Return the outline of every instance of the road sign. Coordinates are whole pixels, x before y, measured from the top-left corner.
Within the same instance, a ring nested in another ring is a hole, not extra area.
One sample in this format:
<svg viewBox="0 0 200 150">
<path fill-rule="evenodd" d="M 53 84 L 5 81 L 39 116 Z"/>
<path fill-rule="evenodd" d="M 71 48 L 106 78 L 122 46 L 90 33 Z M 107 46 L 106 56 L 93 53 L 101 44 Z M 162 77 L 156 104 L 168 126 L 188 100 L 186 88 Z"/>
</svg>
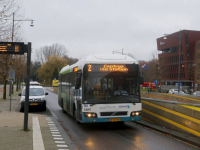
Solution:
<svg viewBox="0 0 200 150">
<path fill-rule="evenodd" d="M 182 88 L 182 83 L 180 81 L 180 85 Z"/>
<path fill-rule="evenodd" d="M 198 87 L 198 84 L 195 84 L 195 87 Z"/>
<path fill-rule="evenodd" d="M 153 82 L 156 84 L 158 84 L 158 81 L 156 80 Z"/>
<path fill-rule="evenodd" d="M 9 69 L 9 73 L 7 74 L 9 74 L 9 78 L 10 80 L 14 80 L 15 78 L 15 69 Z"/>
<path fill-rule="evenodd" d="M 175 86 L 178 86 L 178 83 L 175 83 Z"/>
<path fill-rule="evenodd" d="M 0 54 L 24 54 L 24 43 L 22 42 L 0 42 Z"/>
</svg>

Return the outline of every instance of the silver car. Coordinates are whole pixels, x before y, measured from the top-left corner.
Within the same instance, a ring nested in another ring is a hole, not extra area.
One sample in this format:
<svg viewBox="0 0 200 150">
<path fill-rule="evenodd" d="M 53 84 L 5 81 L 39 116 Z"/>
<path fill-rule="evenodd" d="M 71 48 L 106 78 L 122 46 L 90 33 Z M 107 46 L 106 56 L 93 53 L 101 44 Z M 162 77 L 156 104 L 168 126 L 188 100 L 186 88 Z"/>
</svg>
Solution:
<svg viewBox="0 0 200 150">
<path fill-rule="evenodd" d="M 170 89 L 169 92 L 169 94 L 173 94 L 178 93 L 178 89 Z"/>
</svg>

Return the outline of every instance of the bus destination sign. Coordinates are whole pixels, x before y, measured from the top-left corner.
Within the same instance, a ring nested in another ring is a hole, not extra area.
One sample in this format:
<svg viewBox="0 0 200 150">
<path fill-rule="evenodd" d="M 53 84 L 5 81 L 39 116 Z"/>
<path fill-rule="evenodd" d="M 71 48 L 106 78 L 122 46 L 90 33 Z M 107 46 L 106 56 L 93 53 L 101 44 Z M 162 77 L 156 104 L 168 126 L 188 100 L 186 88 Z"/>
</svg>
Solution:
<svg viewBox="0 0 200 150">
<path fill-rule="evenodd" d="M 125 65 L 120 65 L 122 64 L 118 65 L 114 65 L 116 64 L 110 65 L 111 64 L 107 65 L 109 64 L 106 64 L 102 65 L 88 65 L 88 72 L 110 72 L 114 71 L 127 72 L 129 71 L 129 68 Z"/>
<path fill-rule="evenodd" d="M 24 43 L 22 42 L 0 42 L 0 54 L 24 54 Z"/>
</svg>

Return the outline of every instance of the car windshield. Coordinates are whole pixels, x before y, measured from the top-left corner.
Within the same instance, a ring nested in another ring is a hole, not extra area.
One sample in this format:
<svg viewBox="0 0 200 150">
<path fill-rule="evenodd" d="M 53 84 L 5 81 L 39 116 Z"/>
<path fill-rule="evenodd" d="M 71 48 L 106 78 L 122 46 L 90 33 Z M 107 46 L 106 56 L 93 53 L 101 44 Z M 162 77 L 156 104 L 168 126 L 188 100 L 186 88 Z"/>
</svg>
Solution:
<svg viewBox="0 0 200 150">
<path fill-rule="evenodd" d="M 41 88 L 29 88 L 29 96 L 40 96 L 44 95 L 44 90 Z M 26 93 L 26 89 L 24 89 L 22 93 L 22 94 L 24 97 Z"/>
</svg>

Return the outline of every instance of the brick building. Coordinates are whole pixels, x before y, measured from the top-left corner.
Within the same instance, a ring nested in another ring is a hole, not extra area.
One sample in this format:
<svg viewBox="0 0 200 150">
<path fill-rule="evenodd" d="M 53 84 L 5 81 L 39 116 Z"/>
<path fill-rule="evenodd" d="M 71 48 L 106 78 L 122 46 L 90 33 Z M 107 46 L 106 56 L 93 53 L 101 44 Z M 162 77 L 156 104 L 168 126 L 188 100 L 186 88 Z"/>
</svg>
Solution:
<svg viewBox="0 0 200 150">
<path fill-rule="evenodd" d="M 177 82 L 178 84 L 178 75 L 179 53 L 179 44 L 180 46 L 180 84 L 181 82 L 183 87 L 184 86 L 194 87 L 194 90 L 200 90 L 200 31 L 184 30 L 183 30 L 167 35 L 167 39 L 164 39 L 165 36 L 161 37 L 157 39 L 157 45 L 158 51 L 162 52 L 158 55 L 160 68 L 161 80 L 162 85 L 176 85 Z M 181 33 L 180 45 L 179 43 L 179 39 Z"/>
</svg>

